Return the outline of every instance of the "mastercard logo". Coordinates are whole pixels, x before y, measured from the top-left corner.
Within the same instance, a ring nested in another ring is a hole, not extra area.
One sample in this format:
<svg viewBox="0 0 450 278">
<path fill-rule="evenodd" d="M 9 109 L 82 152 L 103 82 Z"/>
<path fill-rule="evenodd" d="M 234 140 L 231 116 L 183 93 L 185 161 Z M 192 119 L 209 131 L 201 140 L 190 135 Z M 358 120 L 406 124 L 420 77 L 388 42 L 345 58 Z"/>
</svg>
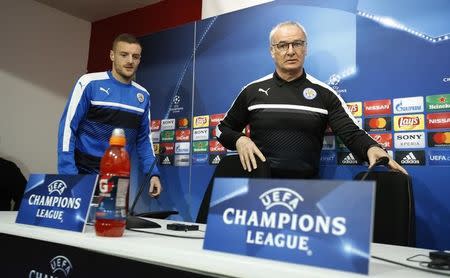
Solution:
<svg viewBox="0 0 450 278">
<path fill-rule="evenodd" d="M 387 124 L 387 122 L 385 118 L 373 118 L 371 119 L 370 119 L 368 124 L 371 129 L 376 129 L 385 128 Z"/>
<path fill-rule="evenodd" d="M 178 126 L 181 127 L 187 127 L 188 125 L 188 119 L 186 118 L 182 118 L 178 120 Z"/>
<path fill-rule="evenodd" d="M 450 144 L 450 132 L 444 132 L 440 133 L 435 133 L 432 138 L 433 138 L 433 141 L 437 144 Z"/>
</svg>

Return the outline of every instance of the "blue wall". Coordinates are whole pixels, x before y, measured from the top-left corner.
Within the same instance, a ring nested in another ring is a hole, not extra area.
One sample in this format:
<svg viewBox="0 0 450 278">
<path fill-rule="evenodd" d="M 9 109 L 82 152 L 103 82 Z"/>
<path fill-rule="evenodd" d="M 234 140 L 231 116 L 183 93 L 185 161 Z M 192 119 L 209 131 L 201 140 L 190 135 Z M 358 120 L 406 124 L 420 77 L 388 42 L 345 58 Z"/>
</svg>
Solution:
<svg viewBox="0 0 450 278">
<path fill-rule="evenodd" d="M 268 35 L 272 26 L 282 21 L 295 20 L 303 24 L 308 32 L 308 55 L 306 59 L 305 68 L 308 73 L 329 84 L 348 102 L 362 102 L 372 100 L 390 100 L 392 105 L 394 99 L 422 96 L 425 104 L 426 96 L 450 94 L 450 24 L 448 18 L 450 3 L 444 0 L 422 1 L 305 1 L 277 1 L 193 23 L 147 36 L 142 38 L 144 49 L 142 63 L 136 79 L 151 92 L 152 106 L 152 118 L 156 120 L 189 118 L 189 125 L 180 127 L 176 124 L 175 130 L 190 130 L 190 150 L 188 154 L 165 153 L 160 159 L 170 159 L 171 165 L 160 165 L 165 191 L 157 201 L 145 197 L 137 207 L 137 211 L 146 211 L 150 209 L 177 209 L 181 214 L 176 218 L 188 221 L 194 221 L 201 199 L 214 169 L 214 163 L 228 151 L 208 150 L 193 152 L 193 134 L 198 132 L 205 118 L 199 118 L 196 122 L 194 117 L 225 113 L 243 86 L 253 80 L 273 72 L 274 68 L 269 51 Z M 432 148 L 425 138 L 425 147 L 417 149 L 395 149 L 393 140 L 391 149 L 394 156 L 402 151 L 412 151 L 415 155 L 425 154 L 420 166 L 403 165 L 413 178 L 417 224 L 417 246 L 436 249 L 450 248 L 450 204 L 447 200 L 450 195 L 450 143 Z M 323 153 L 322 177 L 329 179 L 351 179 L 358 172 L 364 170 L 366 166 L 354 165 L 341 165 L 338 153 L 347 151 L 336 146 Z M 438 132 L 450 134 L 450 126 L 438 129 L 429 129 L 425 127 L 418 132 Z M 388 118 L 394 127 L 394 116 L 399 116 L 392 111 L 386 114 L 371 116 Z M 384 133 L 394 137 L 406 130 L 396 131 L 392 129 L 371 132 Z M 431 111 L 425 110 L 414 114 L 422 114 L 425 120 L 428 114 L 450 111 Z M 431 166 L 432 155 L 440 155 L 444 158 Z M 166 137 L 166 144 L 173 144 L 175 150 L 177 139 Z M 210 133 L 208 138 L 200 141 L 215 141 Z M 367 114 L 360 117 L 363 124 Z M 182 162 L 187 156 L 190 163 Z M 180 144 L 178 151 L 185 152 Z M 211 123 L 206 128 L 211 133 Z"/>
</svg>

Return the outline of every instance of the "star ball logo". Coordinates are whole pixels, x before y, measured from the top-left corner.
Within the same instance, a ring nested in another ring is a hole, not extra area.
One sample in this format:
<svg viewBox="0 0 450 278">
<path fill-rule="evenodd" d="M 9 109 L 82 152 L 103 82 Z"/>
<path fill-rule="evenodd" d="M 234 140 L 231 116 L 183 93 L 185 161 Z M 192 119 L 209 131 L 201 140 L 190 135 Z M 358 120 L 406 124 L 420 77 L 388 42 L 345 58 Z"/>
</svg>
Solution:
<svg viewBox="0 0 450 278">
<path fill-rule="evenodd" d="M 330 76 L 328 84 L 333 86 L 337 86 L 339 83 L 341 79 L 339 75 L 335 74 L 334 74 Z"/>
<path fill-rule="evenodd" d="M 346 222 L 346 218 L 341 216 L 330 216 L 305 214 L 298 214 L 299 204 L 305 201 L 301 194 L 289 188 L 283 187 L 275 187 L 264 192 L 258 197 L 263 210 L 249 210 L 233 208 L 226 208 L 222 216 L 223 222 L 227 225 L 231 225 L 246 226 L 246 244 L 252 245 L 295 250 L 306 253 L 309 256 L 313 255 L 313 251 L 308 246 L 310 235 L 319 234 L 330 234 L 334 236 L 342 236 L 347 232 Z"/>
</svg>

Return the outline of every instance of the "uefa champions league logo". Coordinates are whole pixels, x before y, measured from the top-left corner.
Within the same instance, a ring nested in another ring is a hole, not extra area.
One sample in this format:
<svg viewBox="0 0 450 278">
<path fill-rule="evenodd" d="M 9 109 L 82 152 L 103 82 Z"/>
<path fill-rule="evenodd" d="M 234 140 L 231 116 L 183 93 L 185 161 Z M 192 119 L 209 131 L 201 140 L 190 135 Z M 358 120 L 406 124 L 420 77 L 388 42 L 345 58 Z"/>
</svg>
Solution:
<svg viewBox="0 0 450 278">
<path fill-rule="evenodd" d="M 66 277 L 69 277 L 69 275 L 73 267 L 70 261 L 67 257 L 60 255 L 58 255 L 51 259 L 49 263 L 50 264 L 50 268 L 53 274 L 46 273 L 44 272 L 40 272 L 39 270 L 31 269 L 29 273 L 28 277 L 62 277 L 62 275 Z"/>
<path fill-rule="evenodd" d="M 181 99 L 181 97 L 177 95 L 173 98 L 173 101 L 172 99 L 173 104 L 178 105 L 180 103 Z"/>
<path fill-rule="evenodd" d="M 309 256 L 313 255 L 314 244 L 315 240 L 318 236 L 339 237 L 345 235 L 347 230 L 345 217 L 338 215 L 325 215 L 310 208 L 311 204 L 307 204 L 299 211 L 299 204 L 305 202 L 304 197 L 291 188 L 283 187 L 276 187 L 267 190 L 258 196 L 258 198 L 264 209 L 254 208 L 250 209 L 234 207 L 229 207 L 224 210 L 222 214 L 222 220 L 225 225 L 240 226 L 245 226 L 245 234 L 243 238 L 248 246 L 264 246 L 268 248 L 277 248 L 291 250 L 295 250 Z"/>
<path fill-rule="evenodd" d="M 60 255 L 55 257 L 50 261 L 50 266 L 52 270 L 53 273 L 60 271 L 67 277 L 69 274 L 72 268 L 73 268 L 71 263 L 69 259 L 63 256 Z"/>
<path fill-rule="evenodd" d="M 56 192 L 60 195 L 62 195 L 64 191 L 67 187 L 67 186 L 64 181 L 60 180 L 55 180 L 57 181 L 54 181 L 48 185 L 48 190 L 49 194 Z"/>
<path fill-rule="evenodd" d="M 265 209 L 268 210 L 275 206 L 281 206 L 285 207 L 292 212 L 296 209 L 299 203 L 304 201 L 303 197 L 295 191 L 288 188 L 273 188 L 263 193 L 259 197 Z"/>
<path fill-rule="evenodd" d="M 339 75 L 335 74 L 334 74 L 330 76 L 329 81 L 328 83 L 333 86 L 337 86 L 339 83 L 341 79 Z"/>
</svg>

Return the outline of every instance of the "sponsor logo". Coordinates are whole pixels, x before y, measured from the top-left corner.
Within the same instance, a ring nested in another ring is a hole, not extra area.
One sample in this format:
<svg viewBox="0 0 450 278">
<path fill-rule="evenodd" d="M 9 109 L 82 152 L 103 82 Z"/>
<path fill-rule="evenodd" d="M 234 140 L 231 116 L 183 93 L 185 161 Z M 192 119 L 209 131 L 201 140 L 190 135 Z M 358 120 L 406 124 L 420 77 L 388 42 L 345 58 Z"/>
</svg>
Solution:
<svg viewBox="0 0 450 278">
<path fill-rule="evenodd" d="M 209 116 L 205 115 L 203 116 L 198 116 L 194 117 L 194 128 L 207 127 L 209 126 Z"/>
<path fill-rule="evenodd" d="M 160 160 L 160 164 L 163 165 L 173 165 L 173 155 L 164 155 L 162 156 L 161 156 Z"/>
<path fill-rule="evenodd" d="M 176 143 L 175 144 L 175 153 L 178 154 L 186 154 L 190 152 L 190 142 L 178 142 Z"/>
<path fill-rule="evenodd" d="M 225 117 L 225 113 L 220 113 L 222 114 L 216 114 L 210 115 L 210 126 L 217 126 L 220 122 Z"/>
<path fill-rule="evenodd" d="M 428 129 L 439 129 L 450 128 L 450 112 L 445 112 L 443 113 L 439 113 L 427 114 L 426 119 L 427 117 L 427 121 L 426 125 Z"/>
<path fill-rule="evenodd" d="M 153 131 L 151 132 L 151 136 L 152 142 L 158 143 L 159 141 L 160 143 L 160 131 Z"/>
<path fill-rule="evenodd" d="M 395 140 L 394 141 L 394 146 L 396 149 L 415 148 L 425 148 L 425 133 L 423 132 L 404 132 L 402 133 L 395 133 L 394 136 Z"/>
<path fill-rule="evenodd" d="M 186 129 L 182 130 L 176 130 L 175 136 L 175 140 L 178 141 L 189 141 L 190 139 L 190 129 Z"/>
<path fill-rule="evenodd" d="M 201 128 L 199 129 L 193 129 L 193 141 L 206 140 L 210 139 L 209 138 L 209 128 Z"/>
<path fill-rule="evenodd" d="M 443 80 L 443 82 L 450 82 L 450 77 L 444 77 Z"/>
<path fill-rule="evenodd" d="M 401 114 L 412 113 L 423 112 L 424 110 L 424 100 L 422 96 L 418 96 L 420 97 L 399 98 L 393 100 L 393 106 L 394 114 Z"/>
<path fill-rule="evenodd" d="M 136 98 L 137 96 L 137 101 L 138 99 L 139 103 L 143 103 L 145 99 L 143 94 L 141 93 L 137 93 Z"/>
<path fill-rule="evenodd" d="M 209 157 L 209 164 L 213 165 L 217 165 L 225 155 L 223 154 L 210 154 Z"/>
<path fill-rule="evenodd" d="M 428 132 L 428 146 L 431 147 L 450 147 L 450 131 L 445 131 L 447 132 Z"/>
<path fill-rule="evenodd" d="M 338 152 L 338 165 L 354 165 L 361 164 L 351 152 Z"/>
<path fill-rule="evenodd" d="M 216 132 L 216 127 L 211 127 L 210 130 L 210 138 L 208 138 L 212 140 L 217 139 Z"/>
<path fill-rule="evenodd" d="M 181 118 L 177 119 L 177 123 L 176 121 L 177 127 L 179 129 L 184 129 L 189 128 L 189 119 L 186 117 Z"/>
<path fill-rule="evenodd" d="M 190 160 L 189 155 L 175 155 L 174 158 L 174 166 L 188 166 L 190 165 L 189 160 Z"/>
<path fill-rule="evenodd" d="M 331 135 L 326 135 L 325 137 L 324 135 L 323 145 L 322 149 L 325 150 L 334 150 L 336 148 L 335 143 L 335 136 Z"/>
<path fill-rule="evenodd" d="M 151 131 L 155 131 L 160 129 L 161 125 L 161 120 L 152 120 L 151 123 Z"/>
<path fill-rule="evenodd" d="M 109 94 L 109 92 L 110 88 L 104 89 L 106 88 L 100 87 L 99 90 L 107 94 L 108 96 Z"/>
<path fill-rule="evenodd" d="M 205 153 L 201 154 L 193 154 L 192 157 L 192 164 L 197 164 L 195 165 L 202 164 L 208 164 L 209 160 L 209 155 Z"/>
<path fill-rule="evenodd" d="M 207 152 L 208 150 L 208 146 L 209 142 L 207 141 L 197 141 L 193 142 L 193 152 Z"/>
<path fill-rule="evenodd" d="M 439 94 L 441 95 L 436 95 L 426 96 L 426 103 L 427 111 L 431 111 L 431 112 L 435 111 L 439 111 L 450 110 L 450 94 Z"/>
<path fill-rule="evenodd" d="M 392 129 L 391 117 L 380 117 L 376 118 L 365 118 L 364 121 L 364 129 L 367 131 L 387 131 Z"/>
<path fill-rule="evenodd" d="M 362 102 L 349 102 L 347 103 L 346 103 L 349 110 L 352 114 L 353 116 L 357 117 L 361 117 L 362 115 Z"/>
<path fill-rule="evenodd" d="M 268 96 L 268 91 L 271 89 L 269 88 L 265 90 L 261 88 L 260 89 L 259 87 L 258 92 L 262 92 L 263 93 L 267 96 Z"/>
<path fill-rule="evenodd" d="M 212 140 L 210 141 L 209 142 L 209 151 L 212 152 L 224 152 L 226 151 L 225 147 L 224 147 L 216 140 Z"/>
<path fill-rule="evenodd" d="M 383 146 L 387 149 L 391 149 L 392 147 L 392 134 L 390 133 L 383 133 L 381 134 L 369 134 L 375 141 Z"/>
<path fill-rule="evenodd" d="M 428 154 L 428 161 L 429 165 L 450 165 L 450 150 L 430 150 Z"/>
<path fill-rule="evenodd" d="M 395 154 L 395 159 L 399 164 L 404 165 L 425 165 L 425 153 L 422 149 L 421 151 L 396 151 Z"/>
<path fill-rule="evenodd" d="M 160 148 L 163 148 L 164 146 L 165 152 L 163 153 L 168 154 L 173 154 L 174 152 L 175 144 L 173 143 L 160 143 Z"/>
<path fill-rule="evenodd" d="M 423 130 L 424 128 L 424 115 L 422 114 L 414 114 L 412 115 L 398 116 L 394 116 L 394 130 L 397 131 L 404 131 L 419 130 Z"/>
<path fill-rule="evenodd" d="M 174 130 L 175 128 L 175 119 L 165 119 L 161 120 L 161 130 Z"/>
<path fill-rule="evenodd" d="M 364 114 L 367 115 L 380 115 L 391 114 L 391 100 L 387 99 L 382 100 L 366 101 L 364 103 Z"/>
<path fill-rule="evenodd" d="M 320 163 L 322 165 L 336 165 L 336 153 L 332 151 L 323 151 L 321 152 Z"/>
<path fill-rule="evenodd" d="M 172 141 L 174 140 L 175 132 L 174 130 L 163 130 L 163 132 L 162 130 L 160 134 L 161 140 L 161 142 L 167 142 Z"/>
<path fill-rule="evenodd" d="M 307 100 L 312 100 L 317 96 L 317 92 L 314 89 L 310 88 L 306 88 L 303 90 L 303 94 L 304 98 L 309 99 Z"/>
</svg>

